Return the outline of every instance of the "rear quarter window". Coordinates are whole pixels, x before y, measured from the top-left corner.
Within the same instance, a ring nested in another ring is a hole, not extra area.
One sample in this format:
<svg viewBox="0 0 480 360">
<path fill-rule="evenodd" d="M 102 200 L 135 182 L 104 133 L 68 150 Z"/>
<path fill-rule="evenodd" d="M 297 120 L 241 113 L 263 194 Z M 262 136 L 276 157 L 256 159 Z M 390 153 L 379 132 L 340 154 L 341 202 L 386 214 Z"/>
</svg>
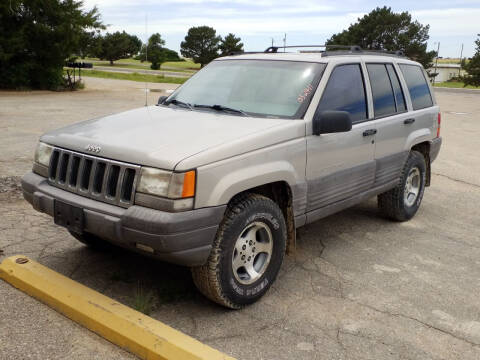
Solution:
<svg viewBox="0 0 480 360">
<path fill-rule="evenodd" d="M 375 117 L 379 117 L 394 114 L 396 111 L 396 102 L 391 82 L 385 64 L 367 64 L 367 68 L 372 92 Z"/>
<path fill-rule="evenodd" d="M 433 102 L 429 87 L 423 71 L 421 67 L 415 65 L 399 64 L 400 68 L 407 84 L 410 95 L 412 102 L 413 110 L 417 110 L 433 106 Z"/>
<path fill-rule="evenodd" d="M 394 90 L 395 95 L 397 112 L 402 112 L 407 110 L 403 91 L 400 85 L 399 79 L 396 70 L 394 69 L 392 64 L 387 64 L 386 66 L 391 81 L 392 87 Z"/>
</svg>

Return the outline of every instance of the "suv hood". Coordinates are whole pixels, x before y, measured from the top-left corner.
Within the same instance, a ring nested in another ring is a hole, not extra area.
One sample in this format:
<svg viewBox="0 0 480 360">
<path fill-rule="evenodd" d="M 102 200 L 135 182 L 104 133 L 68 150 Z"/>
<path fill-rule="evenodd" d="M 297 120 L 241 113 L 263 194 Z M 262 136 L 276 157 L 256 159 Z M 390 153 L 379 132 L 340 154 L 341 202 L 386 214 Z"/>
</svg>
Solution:
<svg viewBox="0 0 480 360">
<path fill-rule="evenodd" d="M 78 123 L 47 133 L 41 137 L 41 141 L 49 144 L 87 154 L 86 147 L 90 145 L 100 146 L 101 150 L 93 155 L 131 163 L 171 170 L 182 160 L 214 147 L 251 135 L 257 137 L 267 129 L 274 127 L 284 127 L 296 121 L 277 119 L 245 117 L 207 111 L 191 111 L 187 109 L 173 108 L 158 106 L 151 106 L 136 109 L 121 113 Z M 262 141 L 249 142 L 248 149 L 243 149 L 243 152 L 266 146 Z M 299 135 L 296 131 L 281 131 L 290 135 L 284 141 Z M 275 142 L 280 140 L 276 135 Z M 215 161 L 221 159 L 209 159 Z"/>
</svg>

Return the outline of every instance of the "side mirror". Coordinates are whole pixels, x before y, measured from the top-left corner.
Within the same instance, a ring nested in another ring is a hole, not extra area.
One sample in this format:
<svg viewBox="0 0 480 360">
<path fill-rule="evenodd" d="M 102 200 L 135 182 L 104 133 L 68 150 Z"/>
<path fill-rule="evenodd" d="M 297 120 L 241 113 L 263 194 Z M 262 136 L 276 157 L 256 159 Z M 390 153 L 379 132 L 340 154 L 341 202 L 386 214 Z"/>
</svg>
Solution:
<svg viewBox="0 0 480 360">
<path fill-rule="evenodd" d="M 160 105 L 164 103 L 164 101 L 169 97 L 167 96 L 160 96 L 158 100 L 157 105 Z"/>
<path fill-rule="evenodd" d="M 324 112 L 319 112 L 314 115 L 312 123 L 313 127 L 313 134 L 317 136 L 321 134 L 343 132 L 349 132 L 352 128 L 352 121 L 349 113 L 345 111 L 322 111 Z"/>
</svg>

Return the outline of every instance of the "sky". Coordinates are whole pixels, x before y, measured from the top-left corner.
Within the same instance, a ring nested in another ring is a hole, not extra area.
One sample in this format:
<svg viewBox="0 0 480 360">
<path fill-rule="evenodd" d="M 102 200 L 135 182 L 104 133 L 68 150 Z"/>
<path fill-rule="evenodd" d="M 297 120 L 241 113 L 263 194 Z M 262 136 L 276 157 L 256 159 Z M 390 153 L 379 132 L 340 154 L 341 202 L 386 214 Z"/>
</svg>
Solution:
<svg viewBox="0 0 480 360">
<path fill-rule="evenodd" d="M 440 42 L 440 57 L 459 57 L 462 43 L 464 44 L 463 56 L 471 57 L 474 52 L 474 42 L 480 32 L 480 0 L 416 0 L 388 1 L 380 2 L 368 0 L 316 0 L 163 0 L 159 1 L 149 0 L 138 1 L 130 0 L 84 0 L 84 9 L 89 9 L 96 5 L 100 11 L 104 23 L 109 25 L 107 31 L 111 32 L 124 30 L 129 33 L 137 35 L 143 41 L 153 33 L 159 32 L 166 41 L 166 47 L 179 51 L 181 43 L 190 27 L 205 25 L 213 27 L 222 36 L 232 33 L 241 38 L 246 51 L 261 51 L 272 45 L 272 37 L 275 45 L 282 45 L 285 32 L 287 45 L 312 44 L 323 44 L 333 34 L 344 30 L 352 23 L 378 6 L 389 6 L 396 12 L 408 11 L 421 23 L 430 25 L 428 48 L 436 50 Z"/>
</svg>

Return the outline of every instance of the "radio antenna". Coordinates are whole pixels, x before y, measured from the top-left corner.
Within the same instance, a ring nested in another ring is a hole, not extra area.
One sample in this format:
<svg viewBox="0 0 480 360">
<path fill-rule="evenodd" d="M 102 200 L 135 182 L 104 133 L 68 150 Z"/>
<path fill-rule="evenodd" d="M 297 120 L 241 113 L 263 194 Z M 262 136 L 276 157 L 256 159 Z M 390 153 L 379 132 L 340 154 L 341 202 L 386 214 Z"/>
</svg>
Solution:
<svg viewBox="0 0 480 360">
<path fill-rule="evenodd" d="M 145 61 L 147 64 L 148 60 L 148 15 L 149 14 L 145 13 L 145 57 Z M 148 100 L 147 77 L 145 77 L 145 106 L 148 106 Z M 147 75 L 148 73 L 145 69 L 145 74 Z"/>
</svg>

